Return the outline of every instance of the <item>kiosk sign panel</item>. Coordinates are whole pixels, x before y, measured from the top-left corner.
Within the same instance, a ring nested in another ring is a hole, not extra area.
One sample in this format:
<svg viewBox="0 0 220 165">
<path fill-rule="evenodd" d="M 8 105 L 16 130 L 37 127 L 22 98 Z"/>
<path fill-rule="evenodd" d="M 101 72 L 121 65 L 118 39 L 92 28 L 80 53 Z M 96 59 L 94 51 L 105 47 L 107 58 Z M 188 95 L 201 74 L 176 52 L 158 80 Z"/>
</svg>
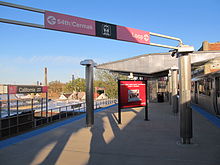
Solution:
<svg viewBox="0 0 220 165">
<path fill-rule="evenodd" d="M 147 87 L 146 88 L 147 84 L 146 81 L 119 81 L 119 104 L 120 108 L 140 107 L 148 105 L 147 104 L 147 99 L 146 95 Z"/>
</svg>

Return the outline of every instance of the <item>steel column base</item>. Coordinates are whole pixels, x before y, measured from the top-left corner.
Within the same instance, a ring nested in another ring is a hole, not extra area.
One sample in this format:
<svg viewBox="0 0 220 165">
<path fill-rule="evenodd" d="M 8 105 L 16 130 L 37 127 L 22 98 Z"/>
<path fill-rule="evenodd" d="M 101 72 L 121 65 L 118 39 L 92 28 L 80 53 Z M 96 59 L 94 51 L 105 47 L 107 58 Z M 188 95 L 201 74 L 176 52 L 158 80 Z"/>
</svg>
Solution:
<svg viewBox="0 0 220 165">
<path fill-rule="evenodd" d="M 181 138 L 181 143 L 184 144 L 191 144 L 191 138 Z"/>
<path fill-rule="evenodd" d="M 86 124 L 86 127 L 93 127 L 93 124 Z"/>
</svg>

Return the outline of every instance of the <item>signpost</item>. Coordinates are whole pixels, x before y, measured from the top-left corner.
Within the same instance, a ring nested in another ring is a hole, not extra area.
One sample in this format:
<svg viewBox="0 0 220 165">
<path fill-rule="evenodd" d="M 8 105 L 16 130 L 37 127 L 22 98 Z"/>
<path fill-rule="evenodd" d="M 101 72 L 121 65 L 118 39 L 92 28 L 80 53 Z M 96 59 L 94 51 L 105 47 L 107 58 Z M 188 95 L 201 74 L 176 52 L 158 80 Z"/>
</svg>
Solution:
<svg viewBox="0 0 220 165">
<path fill-rule="evenodd" d="M 121 124 L 121 109 L 127 108 L 138 107 L 145 107 L 145 120 L 148 120 L 148 114 L 147 95 L 147 81 L 145 80 L 138 81 L 132 80 L 119 80 L 118 83 L 118 123 Z"/>
<path fill-rule="evenodd" d="M 7 92 L 8 108 L 8 116 L 10 116 L 10 94 L 19 94 L 36 93 L 46 93 L 46 116 L 48 113 L 48 86 L 38 86 L 22 85 L 8 85 L 6 86 L 7 88 Z"/>
</svg>

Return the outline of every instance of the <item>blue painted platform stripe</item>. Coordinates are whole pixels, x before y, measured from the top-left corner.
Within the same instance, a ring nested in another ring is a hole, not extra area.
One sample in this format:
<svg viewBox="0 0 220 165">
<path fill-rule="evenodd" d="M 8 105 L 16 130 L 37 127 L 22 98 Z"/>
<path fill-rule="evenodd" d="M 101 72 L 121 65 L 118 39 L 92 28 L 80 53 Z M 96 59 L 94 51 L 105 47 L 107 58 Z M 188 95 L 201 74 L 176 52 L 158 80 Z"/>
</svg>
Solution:
<svg viewBox="0 0 220 165">
<path fill-rule="evenodd" d="M 191 105 L 192 109 L 198 112 L 206 118 L 212 123 L 219 128 L 220 128 L 220 118 L 217 117 L 209 113 L 200 107 L 199 107 L 195 105 Z"/>
<path fill-rule="evenodd" d="M 28 139 L 32 137 L 43 133 L 51 130 L 62 126 L 73 122 L 76 121 L 77 121 L 86 117 L 86 114 L 80 114 L 82 115 L 75 116 L 71 118 L 58 122 L 55 123 L 42 128 L 25 133 L 21 135 L 16 136 L 5 140 L 0 141 L 0 149 L 4 148 L 17 143 L 22 141 L 26 139 Z M 106 107 L 95 110 L 95 113 L 106 110 L 107 109 L 115 106 L 118 104 L 116 104 Z"/>
</svg>

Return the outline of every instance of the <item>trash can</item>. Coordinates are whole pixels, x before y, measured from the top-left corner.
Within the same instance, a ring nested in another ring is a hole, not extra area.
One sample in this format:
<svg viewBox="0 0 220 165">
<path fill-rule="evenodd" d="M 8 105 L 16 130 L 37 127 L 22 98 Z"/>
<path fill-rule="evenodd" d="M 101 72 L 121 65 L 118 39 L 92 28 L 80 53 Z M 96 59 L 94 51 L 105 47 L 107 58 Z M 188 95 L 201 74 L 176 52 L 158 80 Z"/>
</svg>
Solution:
<svg viewBox="0 0 220 165">
<path fill-rule="evenodd" d="M 158 102 L 164 102 L 164 96 L 163 92 L 158 92 L 157 94 L 157 98 Z"/>
</svg>

